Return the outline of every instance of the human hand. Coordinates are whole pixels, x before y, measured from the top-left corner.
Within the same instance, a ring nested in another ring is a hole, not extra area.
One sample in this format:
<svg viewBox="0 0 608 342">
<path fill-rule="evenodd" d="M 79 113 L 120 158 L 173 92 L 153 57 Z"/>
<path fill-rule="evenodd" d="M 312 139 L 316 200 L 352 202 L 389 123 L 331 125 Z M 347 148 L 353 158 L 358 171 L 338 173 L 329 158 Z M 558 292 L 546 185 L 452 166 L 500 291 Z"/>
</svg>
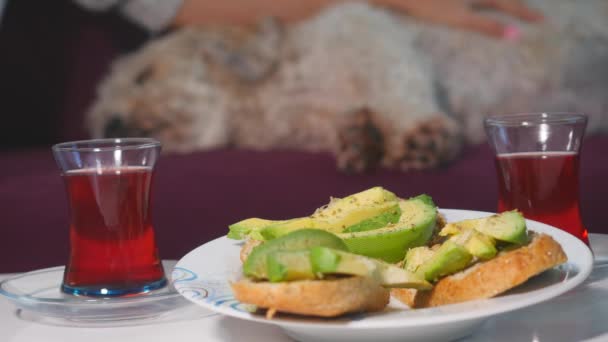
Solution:
<svg viewBox="0 0 608 342">
<path fill-rule="evenodd" d="M 457 28 L 471 30 L 494 37 L 506 39 L 517 39 L 519 32 L 517 28 L 503 23 L 498 20 L 485 16 L 478 10 L 487 9 L 498 11 L 529 22 L 539 21 L 543 19 L 542 14 L 530 8 L 521 0 L 378 0 L 376 3 L 400 10 L 413 17 L 430 22 Z"/>
</svg>

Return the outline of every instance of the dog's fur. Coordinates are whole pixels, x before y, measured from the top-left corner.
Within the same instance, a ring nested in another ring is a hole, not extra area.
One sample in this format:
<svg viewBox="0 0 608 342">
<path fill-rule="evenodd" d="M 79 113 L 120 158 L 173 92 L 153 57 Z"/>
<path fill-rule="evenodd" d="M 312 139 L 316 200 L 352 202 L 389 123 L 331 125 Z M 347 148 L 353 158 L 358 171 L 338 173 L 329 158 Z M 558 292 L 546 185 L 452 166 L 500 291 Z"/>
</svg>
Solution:
<svg viewBox="0 0 608 342">
<path fill-rule="evenodd" d="M 535 0 L 528 3 L 544 12 L 547 19 L 540 25 L 517 24 L 525 32 L 519 42 L 509 42 L 492 39 L 473 33 L 425 24 L 390 11 L 360 3 L 343 4 L 326 9 L 313 18 L 286 27 L 273 20 L 265 20 L 254 30 L 233 27 L 184 29 L 152 42 L 139 51 L 117 61 L 99 89 L 98 98 L 87 117 L 93 137 L 109 136 L 146 135 L 158 138 L 166 150 L 185 151 L 225 146 L 260 149 L 286 148 L 334 152 L 341 168 L 359 171 L 379 164 L 405 169 L 433 167 L 456 157 L 464 141 L 476 143 L 484 140 L 483 117 L 489 114 L 540 111 L 578 111 L 590 115 L 589 133 L 607 129 L 608 121 L 608 1 Z"/>
</svg>

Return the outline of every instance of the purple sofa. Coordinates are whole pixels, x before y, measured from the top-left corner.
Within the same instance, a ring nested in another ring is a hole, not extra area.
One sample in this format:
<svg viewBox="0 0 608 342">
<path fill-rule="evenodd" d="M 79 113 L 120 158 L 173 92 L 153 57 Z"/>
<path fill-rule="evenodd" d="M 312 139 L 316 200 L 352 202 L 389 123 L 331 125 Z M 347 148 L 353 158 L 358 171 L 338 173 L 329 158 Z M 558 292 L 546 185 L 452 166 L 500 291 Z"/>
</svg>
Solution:
<svg viewBox="0 0 608 342">
<path fill-rule="evenodd" d="M 3 109 L 6 117 L 0 148 L 0 206 L 2 233 L 0 239 L 0 272 L 16 272 L 64 264 L 68 251 L 68 213 L 63 185 L 51 154 L 50 145 L 54 142 L 83 138 L 82 114 L 94 95 L 93 85 L 103 73 L 111 58 L 121 47 L 109 32 L 116 32 L 115 18 L 93 16 L 82 12 L 68 2 L 10 1 L 7 17 L 0 33 L 0 62 Z M 287 151 L 263 152 L 228 150 L 205 151 L 186 155 L 163 155 L 158 165 L 154 188 L 153 215 L 161 258 L 176 259 L 201 244 L 226 233 L 228 224 L 252 216 L 276 219 L 306 215 L 333 196 L 338 197 L 376 185 L 384 186 L 404 197 L 425 193 L 431 195 L 440 207 L 495 211 L 497 191 L 492 153 L 486 145 L 468 147 L 459 160 L 443 168 L 425 172 L 400 172 L 383 170 L 363 175 L 349 175 L 338 173 L 330 155 Z M 602 219 L 603 201 L 608 193 L 608 136 L 595 136 L 586 139 L 583 150 L 581 176 L 581 199 L 584 221 L 591 232 L 608 232 Z M 48 39 L 55 39 L 56 45 L 49 44 Z M 38 11 L 27 12 L 35 5 Z"/>
</svg>

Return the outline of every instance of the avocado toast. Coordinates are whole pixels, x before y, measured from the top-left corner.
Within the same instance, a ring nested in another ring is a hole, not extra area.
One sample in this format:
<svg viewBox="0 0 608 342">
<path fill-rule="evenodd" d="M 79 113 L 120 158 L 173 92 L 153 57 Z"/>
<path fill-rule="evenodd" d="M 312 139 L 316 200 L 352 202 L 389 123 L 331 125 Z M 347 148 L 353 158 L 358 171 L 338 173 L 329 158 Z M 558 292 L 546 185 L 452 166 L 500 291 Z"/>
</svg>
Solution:
<svg viewBox="0 0 608 342">
<path fill-rule="evenodd" d="M 519 285 L 536 275 L 567 261 L 567 257 L 559 244 L 547 234 L 537 234 L 526 230 L 524 217 L 518 211 L 510 211 L 483 218 L 468 220 L 447 224 L 438 234 L 447 240 L 430 247 L 417 247 L 409 250 L 404 261 L 404 268 L 421 275 L 427 280 L 435 283 L 430 291 L 418 291 L 414 289 L 394 289 L 391 294 L 412 308 L 430 307 L 456 303 L 477 299 L 491 298 Z"/>
<path fill-rule="evenodd" d="M 531 241 L 527 244 L 516 249 L 500 252 L 496 257 L 486 261 L 477 263 L 459 272 L 439 279 L 430 291 L 418 291 L 414 289 L 392 289 L 390 293 L 411 308 L 418 308 L 431 307 L 493 297 L 505 292 L 525 282 L 532 277 L 567 261 L 567 257 L 558 243 L 547 234 L 531 234 Z"/>
<path fill-rule="evenodd" d="M 244 279 L 230 284 L 238 301 L 269 309 L 267 315 L 272 316 L 275 311 L 325 317 L 332 317 L 352 312 L 382 310 L 388 303 L 391 294 L 413 308 L 441 305 L 494 296 L 522 283 L 532 276 L 566 261 L 566 257 L 561 248 L 550 236 L 527 231 L 523 216 L 515 211 L 478 219 L 445 224 L 430 196 L 422 195 L 407 199 L 401 199 L 385 189 L 377 187 L 340 199 L 335 199 L 308 217 L 277 221 L 256 218 L 244 220 L 230 226 L 229 237 L 247 240 L 241 251 Z"/>
<path fill-rule="evenodd" d="M 388 303 L 390 295 L 386 287 L 401 287 L 427 289 L 432 286 L 421 277 L 395 265 L 379 260 L 348 252 L 346 244 L 334 234 L 319 229 L 301 229 L 269 241 L 253 249 L 243 264 L 243 271 L 246 278 L 231 284 L 235 296 L 239 301 L 270 309 L 270 314 L 276 310 L 290 313 L 328 317 L 336 316 L 351 312 L 382 310 Z"/>
</svg>

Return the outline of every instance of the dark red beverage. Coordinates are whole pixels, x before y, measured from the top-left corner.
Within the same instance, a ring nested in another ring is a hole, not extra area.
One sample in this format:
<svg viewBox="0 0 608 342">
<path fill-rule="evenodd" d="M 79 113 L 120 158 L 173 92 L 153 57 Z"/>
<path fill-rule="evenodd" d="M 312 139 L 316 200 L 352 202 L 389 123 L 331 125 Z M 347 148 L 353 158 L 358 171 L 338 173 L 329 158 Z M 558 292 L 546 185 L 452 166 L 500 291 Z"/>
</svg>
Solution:
<svg viewBox="0 0 608 342">
<path fill-rule="evenodd" d="M 119 295 L 144 291 L 163 286 L 166 282 L 156 246 L 154 230 L 151 221 L 150 192 L 153 173 L 151 168 L 141 167 L 123 167 L 119 168 L 90 169 L 70 171 L 63 175 L 67 189 L 71 213 L 70 239 L 71 245 L 71 253 L 64 277 L 63 291 L 73 294 L 100 295 Z"/>
<path fill-rule="evenodd" d="M 588 245 L 588 232 L 582 224 L 579 206 L 579 161 L 578 154 L 570 152 L 534 152 L 524 153 L 498 154 L 496 161 L 499 183 L 499 199 L 498 208 L 499 212 L 515 209 L 520 210 L 526 218 L 543 222 L 562 229 L 578 237 Z"/>
</svg>

